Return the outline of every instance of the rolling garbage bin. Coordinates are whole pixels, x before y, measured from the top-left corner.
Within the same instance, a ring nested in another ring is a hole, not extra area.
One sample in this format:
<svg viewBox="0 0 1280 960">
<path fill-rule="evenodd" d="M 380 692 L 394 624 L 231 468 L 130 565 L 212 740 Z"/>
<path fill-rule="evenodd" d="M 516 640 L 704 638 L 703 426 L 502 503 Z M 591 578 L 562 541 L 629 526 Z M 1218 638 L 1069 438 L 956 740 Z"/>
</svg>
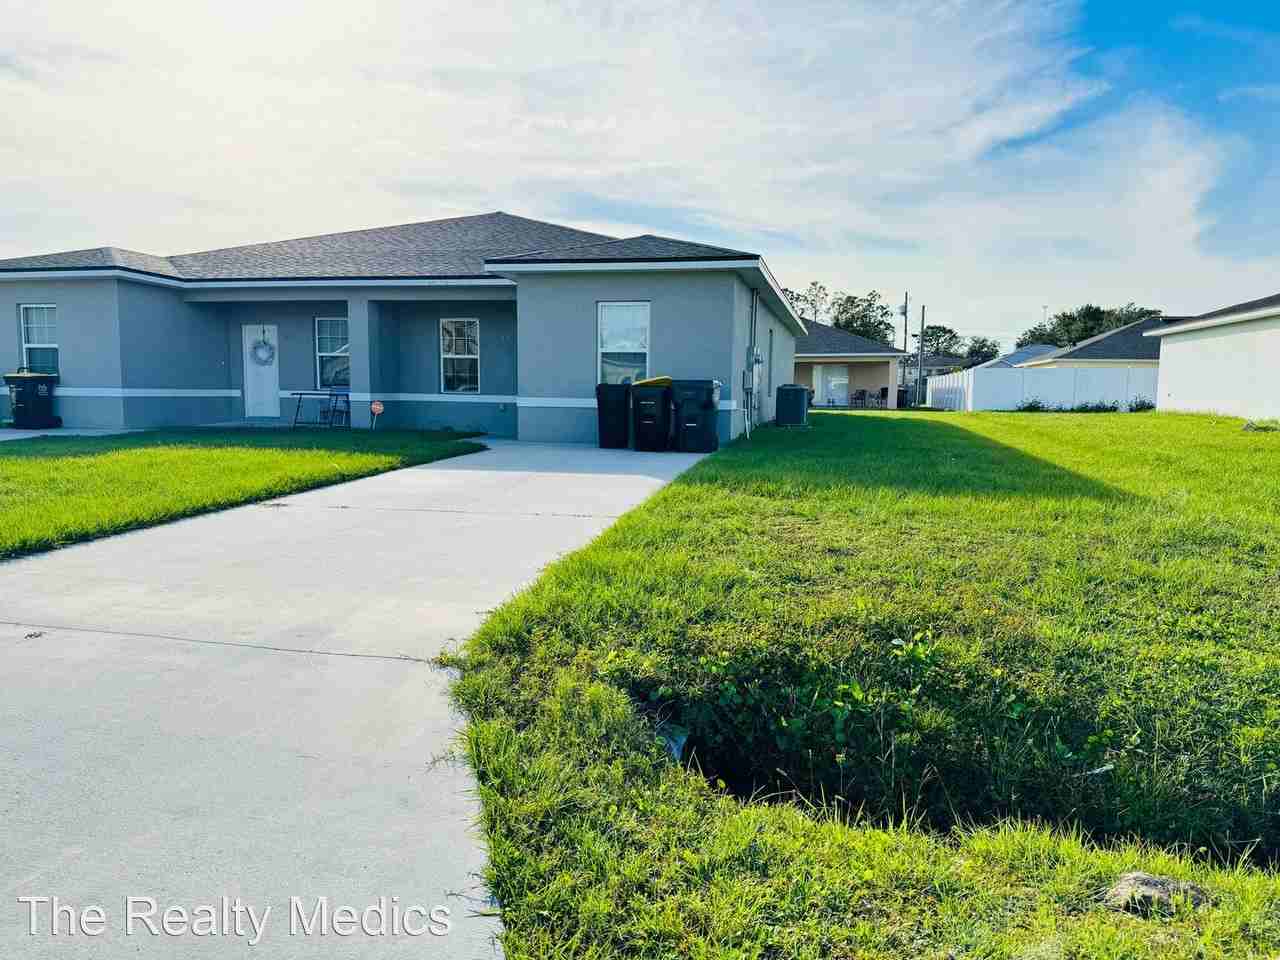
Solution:
<svg viewBox="0 0 1280 960">
<path fill-rule="evenodd" d="M 675 449 L 684 452 L 715 452 L 719 447 L 718 426 L 718 411 L 722 385 L 719 380 L 674 380 L 672 386 L 672 394 L 675 419 L 674 433 Z"/>
<path fill-rule="evenodd" d="M 624 449 L 629 447 L 631 384 L 598 384 L 596 390 L 599 448 Z"/>
<path fill-rule="evenodd" d="M 791 383 L 777 386 L 776 395 L 776 422 L 778 426 L 807 426 L 807 413 L 810 395 L 809 388 Z"/>
<path fill-rule="evenodd" d="M 10 414 L 13 427 L 21 429 L 44 429 L 63 425 L 61 418 L 53 414 L 53 399 L 54 387 L 58 380 L 58 374 L 40 373 L 20 368 L 17 372 L 3 375 L 8 388 L 10 401 Z"/>
<path fill-rule="evenodd" d="M 631 385 L 632 411 L 632 425 L 635 449 L 639 451 L 666 451 L 670 447 L 672 400 L 672 387 L 668 384 L 647 384 L 643 382 Z"/>
</svg>

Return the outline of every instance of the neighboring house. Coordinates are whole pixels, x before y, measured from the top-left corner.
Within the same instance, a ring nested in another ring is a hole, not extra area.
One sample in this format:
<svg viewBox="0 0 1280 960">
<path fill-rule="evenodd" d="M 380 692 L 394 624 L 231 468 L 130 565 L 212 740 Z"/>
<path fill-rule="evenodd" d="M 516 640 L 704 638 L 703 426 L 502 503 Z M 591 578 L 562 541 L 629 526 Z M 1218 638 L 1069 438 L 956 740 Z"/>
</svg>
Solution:
<svg viewBox="0 0 1280 960">
<path fill-rule="evenodd" d="M 926 354 L 924 360 L 924 378 L 948 373 L 965 367 L 969 362 L 965 356 L 947 354 Z M 915 354 L 906 354 L 904 361 L 900 369 L 900 383 L 907 386 L 912 385 L 916 382 L 918 371 L 918 362 Z"/>
<path fill-rule="evenodd" d="M 1251 418 L 1280 418 L 1280 389 L 1277 385 L 1277 372 L 1280 368 L 1280 294 L 1223 308 L 1199 316 L 1167 318 L 1165 324 L 1146 330 L 1144 335 L 1159 347 L 1160 362 L 1157 407 L 1162 410 L 1218 413 Z"/>
<path fill-rule="evenodd" d="M 814 404 L 826 406 L 849 406 L 860 389 L 878 398 L 884 396 L 890 409 L 897 406 L 897 366 L 903 352 L 883 343 L 848 332 L 826 324 L 811 322 L 807 333 L 795 339 L 794 382 L 811 388 L 814 392 Z"/>
<path fill-rule="evenodd" d="M 1047 407 L 1068 409 L 1079 406 L 1104 404 L 1127 410 L 1140 401 L 1151 403 L 1156 397 L 1160 344 L 1144 337 L 1144 333 L 1162 325 L 1160 318 L 1138 321 L 1064 348 L 1036 344 L 1033 356 L 1013 360 L 1021 352 L 964 371 L 929 378 L 927 400 L 928 405 L 963 411 L 1016 409 L 1033 401 Z"/>
<path fill-rule="evenodd" d="M 663 374 L 723 381 L 718 430 L 725 441 L 742 432 L 748 410 L 746 387 L 760 383 L 753 405 L 757 420 L 773 419 L 772 386 L 791 374 L 795 337 L 806 332 L 759 254 L 654 236 L 616 238 L 500 212 L 164 257 L 107 247 L 0 261 L 0 313 L 14 319 L 0 325 L 0 355 L 13 364 L 57 371 L 56 409 L 68 426 L 131 427 L 246 421 L 287 422 L 294 411 L 293 390 L 347 392 L 354 426 L 369 426 L 371 400 L 386 404 L 380 425 L 403 427 L 475 429 L 528 440 L 593 442 L 596 438 L 595 385 Z"/>
<path fill-rule="evenodd" d="M 1143 336 L 1146 332 L 1163 326 L 1165 321 L 1159 316 L 1127 324 L 1072 345 L 1056 349 L 1017 364 L 1022 367 L 1103 367 L 1110 366 L 1157 367 L 1160 360 L 1160 343 Z"/>
<path fill-rule="evenodd" d="M 976 365 L 976 369 L 995 368 L 1011 368 L 1019 366 L 1023 363 L 1043 356 L 1059 349 L 1056 345 L 1039 343 L 1018 348 L 1011 352 L 980 364 Z"/>
</svg>

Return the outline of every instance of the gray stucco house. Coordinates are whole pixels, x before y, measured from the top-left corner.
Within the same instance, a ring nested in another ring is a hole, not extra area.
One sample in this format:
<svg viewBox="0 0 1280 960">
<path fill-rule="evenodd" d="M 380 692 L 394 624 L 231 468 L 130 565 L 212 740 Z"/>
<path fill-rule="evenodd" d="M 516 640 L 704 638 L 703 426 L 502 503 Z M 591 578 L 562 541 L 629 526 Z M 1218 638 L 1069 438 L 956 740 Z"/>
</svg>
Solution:
<svg viewBox="0 0 1280 960">
<path fill-rule="evenodd" d="M 164 257 L 107 247 L 0 261 L 0 334 L 0 354 L 8 364 L 58 372 L 56 410 L 70 427 L 121 427 L 286 421 L 293 415 L 293 390 L 348 391 L 353 426 L 369 426 L 371 401 L 385 404 L 379 425 L 483 430 L 494 435 L 541 441 L 595 442 L 595 384 L 658 375 L 722 380 L 719 432 L 724 441 L 742 433 L 749 411 L 757 423 L 774 418 L 774 387 L 791 379 L 796 337 L 806 332 L 759 254 L 650 235 L 621 239 L 500 212 Z"/>
</svg>

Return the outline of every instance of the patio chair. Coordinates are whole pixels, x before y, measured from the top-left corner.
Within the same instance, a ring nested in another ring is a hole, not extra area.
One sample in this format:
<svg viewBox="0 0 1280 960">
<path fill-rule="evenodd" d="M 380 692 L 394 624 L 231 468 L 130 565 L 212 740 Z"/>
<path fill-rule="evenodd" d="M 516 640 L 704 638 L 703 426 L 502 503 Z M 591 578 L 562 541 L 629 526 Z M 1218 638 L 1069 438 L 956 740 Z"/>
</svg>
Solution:
<svg viewBox="0 0 1280 960">
<path fill-rule="evenodd" d="M 854 391 L 851 406 L 856 409 L 865 409 L 867 405 L 867 391 L 864 389 L 858 389 Z"/>
</svg>

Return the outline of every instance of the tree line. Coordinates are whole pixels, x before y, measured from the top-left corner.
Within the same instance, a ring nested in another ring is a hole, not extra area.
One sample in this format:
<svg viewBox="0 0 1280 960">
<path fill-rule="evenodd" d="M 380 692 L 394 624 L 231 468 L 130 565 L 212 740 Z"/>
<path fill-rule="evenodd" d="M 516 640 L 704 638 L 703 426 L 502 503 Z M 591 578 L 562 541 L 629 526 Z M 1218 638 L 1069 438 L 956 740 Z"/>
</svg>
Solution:
<svg viewBox="0 0 1280 960">
<path fill-rule="evenodd" d="M 796 313 L 805 321 L 824 323 L 889 346 L 895 346 L 896 320 L 900 315 L 874 290 L 864 295 L 830 291 L 822 282 L 813 281 L 802 291 L 783 289 Z M 1130 323 L 1163 315 L 1161 310 L 1129 303 L 1123 306 L 1104 308 L 1091 304 L 1060 312 L 1026 329 L 1016 340 L 1016 348 L 1038 343 L 1066 347 Z M 957 366 L 968 367 L 993 359 L 1001 354 L 1001 343 L 996 339 L 980 336 L 966 337 L 946 325 L 929 324 L 923 330 L 923 349 L 926 356 L 952 356 L 965 358 Z M 918 332 L 911 337 L 919 340 Z"/>
<path fill-rule="evenodd" d="M 839 292 L 832 294 L 824 284 L 814 280 L 803 291 L 783 290 L 793 308 L 804 320 L 824 323 L 889 346 L 896 346 L 895 339 L 897 312 L 883 300 L 881 294 L 874 290 L 864 295 Z M 926 356 L 955 356 L 964 358 L 963 366 L 970 366 L 998 357 L 1001 345 L 995 339 L 979 336 L 966 337 L 946 325 L 930 324 L 923 329 L 923 349 Z M 912 337 L 919 339 L 920 333 L 912 333 Z"/>
</svg>

